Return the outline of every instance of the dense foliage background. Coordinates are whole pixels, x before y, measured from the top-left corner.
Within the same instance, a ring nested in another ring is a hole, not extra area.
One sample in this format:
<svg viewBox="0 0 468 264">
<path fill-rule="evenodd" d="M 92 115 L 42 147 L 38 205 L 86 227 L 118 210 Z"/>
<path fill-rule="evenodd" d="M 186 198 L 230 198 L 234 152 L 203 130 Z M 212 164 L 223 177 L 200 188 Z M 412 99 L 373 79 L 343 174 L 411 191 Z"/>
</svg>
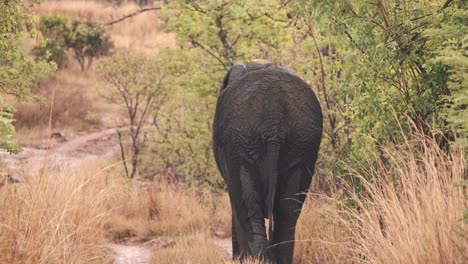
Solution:
<svg viewBox="0 0 468 264">
<path fill-rule="evenodd" d="M 180 131 L 172 131 L 170 137 L 183 139 L 179 149 L 177 140 L 167 144 L 184 152 L 189 145 L 193 150 L 182 157 L 192 157 L 201 164 L 214 165 L 209 154 L 203 155 L 210 145 L 210 127 L 216 97 L 222 76 L 234 62 L 263 58 L 287 66 L 310 83 L 320 99 L 325 116 L 324 142 L 322 146 L 319 174 L 332 174 L 344 172 L 349 165 L 382 156 L 378 150 L 387 145 L 399 143 L 406 136 L 416 131 L 429 135 L 439 129 L 441 147 L 459 137 L 461 144 L 466 144 L 467 114 L 467 16 L 466 3 L 459 1 L 272 1 L 214 1 L 171 1 L 164 9 L 166 19 L 162 26 L 165 30 L 175 32 L 181 45 L 176 51 L 190 66 L 186 73 L 177 78 L 179 87 L 183 87 L 184 100 L 190 97 L 198 103 L 184 102 L 190 110 L 178 117 L 173 115 L 171 119 L 185 127 Z M 210 168 L 193 177 L 212 178 L 206 172 L 215 170 Z M 166 144 L 162 141 L 158 141 L 158 147 Z"/>
</svg>

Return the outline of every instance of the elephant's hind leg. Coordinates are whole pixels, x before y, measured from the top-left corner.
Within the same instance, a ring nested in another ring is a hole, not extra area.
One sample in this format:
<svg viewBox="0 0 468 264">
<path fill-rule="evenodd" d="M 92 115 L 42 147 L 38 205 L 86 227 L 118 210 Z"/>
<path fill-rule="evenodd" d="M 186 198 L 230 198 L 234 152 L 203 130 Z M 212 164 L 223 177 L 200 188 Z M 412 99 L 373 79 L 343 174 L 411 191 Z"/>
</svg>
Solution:
<svg viewBox="0 0 468 264">
<path fill-rule="evenodd" d="M 279 264 L 290 264 L 293 260 L 295 233 L 296 224 L 307 192 L 311 181 L 311 176 L 309 170 L 299 165 L 298 167 L 294 168 L 290 174 L 282 175 L 282 187 L 279 187 L 275 202 L 274 218 L 275 222 L 273 237 L 271 244 L 272 250 Z"/>
<path fill-rule="evenodd" d="M 272 252 L 268 249 L 268 244 L 265 227 L 263 202 L 264 200 L 260 192 L 261 187 L 258 176 L 253 168 L 249 167 L 249 165 L 241 165 L 239 172 L 239 176 L 242 193 L 242 206 L 232 206 L 244 211 L 240 212 L 233 212 L 233 225 L 235 226 L 236 238 L 238 241 L 241 261 L 244 255 L 249 255 L 271 261 L 273 258 Z"/>
<path fill-rule="evenodd" d="M 237 236 L 237 232 L 235 226 L 236 225 L 235 221 L 237 221 L 235 218 L 234 213 L 233 211 L 232 218 L 232 247 L 233 259 L 235 260 L 240 258 L 241 256 L 241 252 L 239 246 L 239 242 Z"/>
</svg>

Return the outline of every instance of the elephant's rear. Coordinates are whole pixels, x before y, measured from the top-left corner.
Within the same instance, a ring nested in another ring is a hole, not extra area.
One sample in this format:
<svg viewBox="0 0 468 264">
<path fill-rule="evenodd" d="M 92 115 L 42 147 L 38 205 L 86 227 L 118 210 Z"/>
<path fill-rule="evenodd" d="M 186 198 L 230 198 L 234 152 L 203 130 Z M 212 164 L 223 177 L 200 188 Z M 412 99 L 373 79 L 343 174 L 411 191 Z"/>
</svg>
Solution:
<svg viewBox="0 0 468 264">
<path fill-rule="evenodd" d="M 298 77 L 280 68 L 270 67 L 248 73 L 228 85 L 222 92 L 218 100 L 214 125 L 214 150 L 218 166 L 230 190 L 233 210 L 238 211 L 238 219 L 250 219 L 247 215 L 240 212 L 250 207 L 242 197 L 236 197 L 235 193 L 243 191 L 243 183 L 238 174 L 243 166 L 251 169 L 249 174 L 262 201 L 258 201 L 264 209 L 261 219 L 265 216 L 270 219 L 270 243 L 280 244 L 274 254 L 280 263 L 290 263 L 292 259 L 292 250 L 284 242 L 294 240 L 294 229 L 301 206 L 294 203 L 297 193 L 306 192 L 309 186 L 317 157 L 322 134 L 323 117 L 318 100 L 308 85 Z M 281 230 L 277 227 L 285 223 L 286 227 Z"/>
</svg>

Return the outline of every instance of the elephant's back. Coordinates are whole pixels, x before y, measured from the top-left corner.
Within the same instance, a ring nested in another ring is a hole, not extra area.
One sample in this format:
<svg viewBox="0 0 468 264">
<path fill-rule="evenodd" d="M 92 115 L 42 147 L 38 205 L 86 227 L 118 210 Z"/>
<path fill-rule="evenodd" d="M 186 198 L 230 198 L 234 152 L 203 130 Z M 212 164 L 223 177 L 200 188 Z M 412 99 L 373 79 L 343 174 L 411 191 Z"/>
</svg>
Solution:
<svg viewBox="0 0 468 264">
<path fill-rule="evenodd" d="M 261 141 L 275 139 L 283 142 L 287 140 L 295 145 L 307 145 L 311 134 L 321 137 L 322 129 L 322 114 L 318 100 L 308 84 L 298 77 L 280 68 L 269 68 L 248 73 L 228 86 L 220 95 L 217 106 L 214 128 L 215 140 L 222 141 L 230 141 L 237 138 L 252 148 Z"/>
<path fill-rule="evenodd" d="M 217 109 L 217 113 L 220 118 L 228 122 L 226 125 L 237 125 L 236 122 L 261 124 L 269 120 L 282 119 L 286 119 L 292 122 L 296 121 L 307 120 L 315 126 L 322 126 L 322 114 L 319 102 L 309 85 L 295 75 L 280 69 L 265 69 L 251 72 L 229 85 L 221 94 L 218 100 Z"/>
</svg>

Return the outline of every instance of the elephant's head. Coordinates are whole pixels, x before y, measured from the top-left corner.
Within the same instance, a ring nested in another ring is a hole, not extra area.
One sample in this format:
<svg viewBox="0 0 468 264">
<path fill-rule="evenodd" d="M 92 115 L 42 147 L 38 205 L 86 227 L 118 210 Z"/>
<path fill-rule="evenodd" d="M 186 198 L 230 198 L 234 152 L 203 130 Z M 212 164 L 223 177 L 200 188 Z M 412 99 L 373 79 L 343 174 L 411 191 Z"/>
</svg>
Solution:
<svg viewBox="0 0 468 264">
<path fill-rule="evenodd" d="M 289 73 L 292 73 L 289 69 L 282 67 L 277 66 L 273 64 L 269 61 L 264 59 L 257 59 L 245 64 L 237 62 L 236 62 L 229 71 L 224 78 L 223 83 L 221 89 L 222 90 L 229 86 L 229 84 L 230 84 L 239 79 L 246 74 L 254 71 L 268 68 L 272 67 L 276 67 L 281 69 Z"/>
</svg>

